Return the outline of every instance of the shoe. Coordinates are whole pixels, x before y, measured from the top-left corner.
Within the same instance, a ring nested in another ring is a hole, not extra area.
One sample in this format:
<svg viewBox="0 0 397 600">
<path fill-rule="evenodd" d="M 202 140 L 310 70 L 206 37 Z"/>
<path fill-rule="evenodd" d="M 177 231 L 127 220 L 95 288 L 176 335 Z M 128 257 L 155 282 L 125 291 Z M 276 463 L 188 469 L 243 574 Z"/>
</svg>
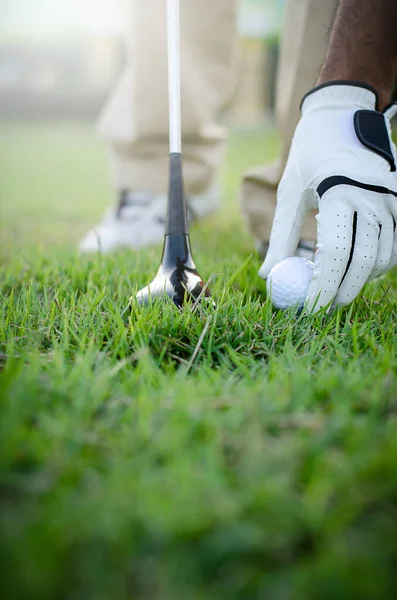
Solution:
<svg viewBox="0 0 397 600">
<path fill-rule="evenodd" d="M 314 262 L 316 243 L 312 240 L 301 239 L 299 243 L 296 251 L 294 256 L 301 257 Z M 259 256 L 263 259 L 265 259 L 269 245 L 268 242 L 263 241 L 261 242 L 257 242 L 257 249 Z"/>
<path fill-rule="evenodd" d="M 120 248 L 126 248 L 137 250 L 158 244 L 163 240 L 167 203 L 167 196 L 163 194 L 155 194 L 148 192 L 139 192 L 121 191 L 118 206 L 108 211 L 100 223 L 88 231 L 80 242 L 79 247 L 80 252 L 85 253 L 97 252 L 107 253 Z M 204 193 L 191 197 L 187 200 L 188 216 L 190 223 L 208 216 L 217 210 L 219 195 L 218 186 L 213 186 Z"/>
</svg>

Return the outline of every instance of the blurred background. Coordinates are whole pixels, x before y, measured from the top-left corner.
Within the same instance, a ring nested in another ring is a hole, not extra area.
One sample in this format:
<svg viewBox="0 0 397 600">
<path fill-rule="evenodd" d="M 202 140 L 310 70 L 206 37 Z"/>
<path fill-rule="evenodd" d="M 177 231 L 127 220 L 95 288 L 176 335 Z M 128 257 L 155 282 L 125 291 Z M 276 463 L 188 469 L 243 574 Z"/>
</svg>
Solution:
<svg viewBox="0 0 397 600">
<path fill-rule="evenodd" d="M 39 246 L 45 251 L 63 248 L 68 252 L 75 251 L 78 241 L 87 229 L 96 223 L 106 209 L 116 199 L 104 142 L 96 135 L 95 122 L 108 95 L 121 71 L 125 56 L 124 40 L 127 33 L 129 0 L 0 0 L 0 240 L 0 258 L 4 260 Z M 223 173 L 223 200 L 228 206 L 228 218 L 234 219 L 233 226 L 242 229 L 237 200 L 237 192 L 241 175 L 247 168 L 273 158 L 277 150 L 277 137 L 271 133 L 279 33 L 282 21 L 284 0 L 240 0 L 238 21 L 241 43 L 239 84 L 234 103 L 222 117 L 230 127 L 231 137 Z"/>
<path fill-rule="evenodd" d="M 51 119 L 66 118 L 95 119 L 121 69 L 124 58 L 123 38 L 126 34 L 128 0 L 0 0 L 0 118 L 12 118 Z M 284 0 L 241 0 L 239 8 L 239 27 L 242 48 L 240 68 L 241 72 L 239 88 L 235 102 L 230 111 L 230 120 L 243 125 L 255 125 L 271 115 L 274 102 L 274 80 L 278 49 L 278 41 Z"/>
<path fill-rule="evenodd" d="M 87 228 L 93 225 L 115 198 L 105 144 L 96 134 L 95 121 L 123 67 L 130 0 L 0 0 L 0 240 L 0 257 L 41 243 L 45 247 L 59 245 L 76 248 L 77 241 Z M 277 154 L 278 140 L 273 125 L 276 73 L 285 0 L 239 0 L 238 25 L 240 40 L 239 85 L 232 104 L 221 118 L 229 125 L 231 136 L 223 177 L 223 200 L 238 227 L 241 220 L 236 201 L 240 177 L 247 168 L 270 161 Z"/>
</svg>

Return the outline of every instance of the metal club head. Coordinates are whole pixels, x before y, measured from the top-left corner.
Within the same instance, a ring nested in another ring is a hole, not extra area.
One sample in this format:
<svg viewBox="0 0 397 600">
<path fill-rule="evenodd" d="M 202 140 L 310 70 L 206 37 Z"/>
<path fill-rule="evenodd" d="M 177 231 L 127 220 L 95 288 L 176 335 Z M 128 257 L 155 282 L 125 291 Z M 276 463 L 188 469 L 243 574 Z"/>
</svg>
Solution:
<svg viewBox="0 0 397 600">
<path fill-rule="evenodd" d="M 210 292 L 196 269 L 191 253 L 188 234 L 172 234 L 165 236 L 162 260 L 156 276 L 151 283 L 139 291 L 136 298 L 140 305 L 147 305 L 159 298 L 169 297 L 177 307 L 181 307 L 185 302 L 196 301 L 200 296 L 207 298 L 211 296 Z"/>
</svg>

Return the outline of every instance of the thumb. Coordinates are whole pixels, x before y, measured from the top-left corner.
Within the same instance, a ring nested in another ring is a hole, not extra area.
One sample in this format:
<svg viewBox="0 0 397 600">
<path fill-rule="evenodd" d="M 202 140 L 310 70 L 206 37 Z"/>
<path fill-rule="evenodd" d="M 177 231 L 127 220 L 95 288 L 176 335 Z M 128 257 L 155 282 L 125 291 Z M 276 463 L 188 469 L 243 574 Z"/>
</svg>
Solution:
<svg viewBox="0 0 397 600">
<path fill-rule="evenodd" d="M 309 200 L 315 191 L 309 190 L 302 192 L 300 184 L 297 176 L 291 176 L 290 172 L 280 183 L 277 194 L 277 206 L 271 232 L 268 251 L 264 262 L 259 270 L 259 274 L 263 279 L 267 278 L 272 267 L 280 261 L 295 254 L 300 238 L 305 219 L 309 206 Z"/>
</svg>

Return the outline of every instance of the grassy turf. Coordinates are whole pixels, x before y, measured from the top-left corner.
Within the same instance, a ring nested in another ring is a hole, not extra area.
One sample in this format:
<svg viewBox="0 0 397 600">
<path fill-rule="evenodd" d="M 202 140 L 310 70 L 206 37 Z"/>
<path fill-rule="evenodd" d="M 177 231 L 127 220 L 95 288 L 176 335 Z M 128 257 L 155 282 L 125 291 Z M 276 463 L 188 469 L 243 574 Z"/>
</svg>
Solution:
<svg viewBox="0 0 397 600">
<path fill-rule="evenodd" d="M 0 424 L 2 584 L 8 598 L 87 600 L 183 600 L 229 599 L 309 600 L 342 598 L 383 599 L 394 597 L 397 559 L 397 273 L 366 287 L 365 294 L 348 309 L 331 317 L 296 318 L 291 314 L 274 314 L 256 275 L 259 261 L 252 253 L 252 242 L 240 224 L 235 198 L 240 174 L 245 167 L 268 160 L 276 153 L 277 141 L 271 134 L 234 135 L 224 170 L 226 212 L 192 232 L 194 253 L 202 276 L 219 273 L 212 286 L 218 305 L 216 310 L 178 311 L 168 305 L 122 315 L 130 295 L 154 276 L 160 249 L 91 259 L 76 257 L 73 247 L 80 234 L 100 213 L 110 196 L 104 153 L 88 126 L 2 125 L 0 138 L 1 250 L 3 260 L 0 327 L 1 349 L 1 420 Z"/>
</svg>

